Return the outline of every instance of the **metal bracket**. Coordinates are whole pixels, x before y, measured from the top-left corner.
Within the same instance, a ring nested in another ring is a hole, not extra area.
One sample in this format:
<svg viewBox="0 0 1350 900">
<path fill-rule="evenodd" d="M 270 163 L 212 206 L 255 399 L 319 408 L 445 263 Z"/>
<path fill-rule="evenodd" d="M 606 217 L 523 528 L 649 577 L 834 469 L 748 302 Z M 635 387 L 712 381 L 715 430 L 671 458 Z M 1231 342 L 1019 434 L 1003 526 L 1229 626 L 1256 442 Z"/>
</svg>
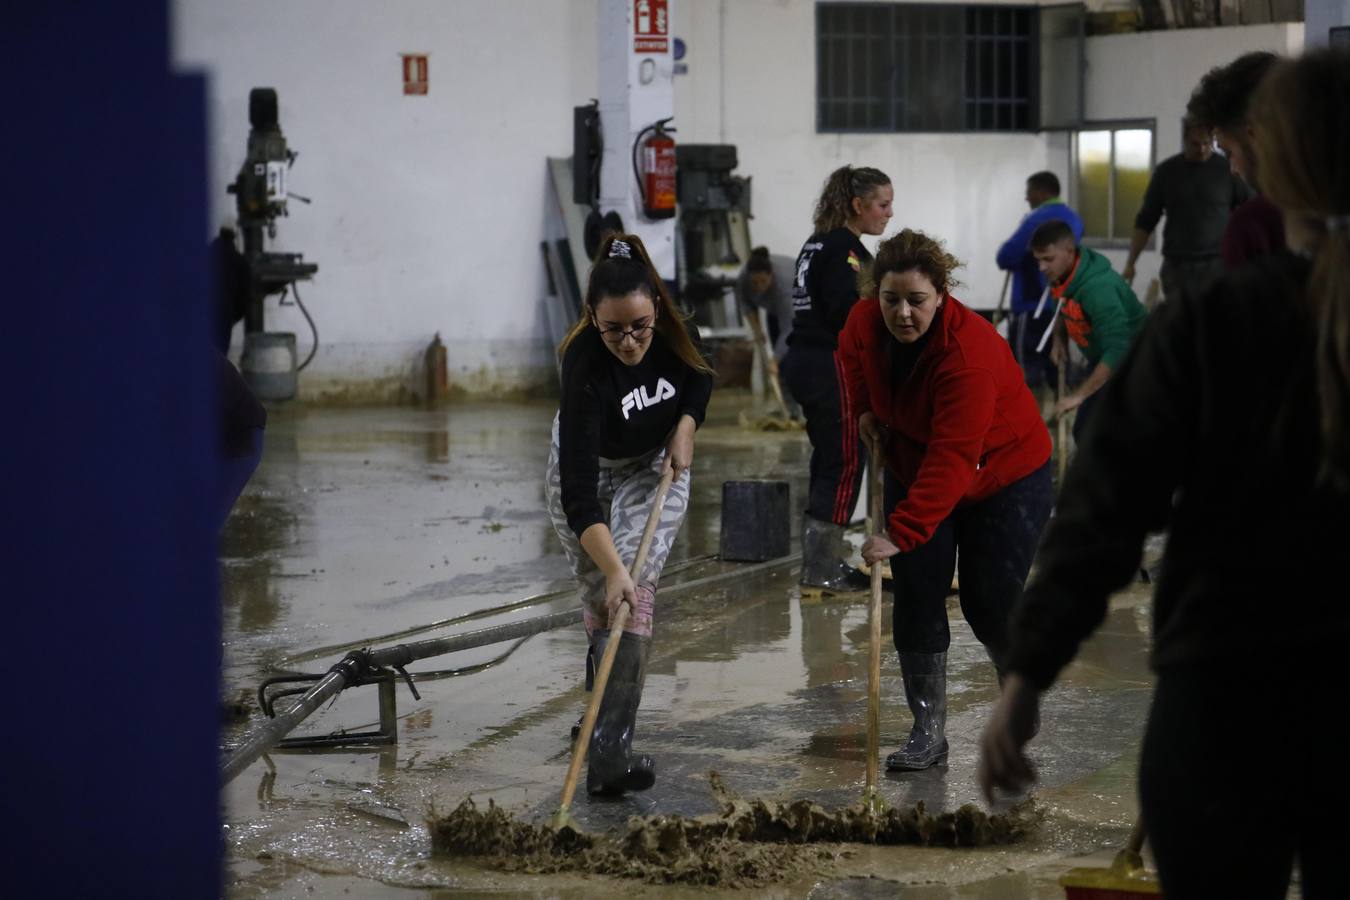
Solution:
<svg viewBox="0 0 1350 900">
<path fill-rule="evenodd" d="M 297 737 L 282 740 L 277 747 L 282 750 L 303 749 L 331 749 L 351 747 L 395 745 L 398 741 L 396 697 L 397 678 L 393 672 L 371 676 L 362 683 L 375 683 L 378 687 L 379 715 L 379 726 L 377 730 L 360 732 L 337 731 L 329 734 Z"/>
</svg>

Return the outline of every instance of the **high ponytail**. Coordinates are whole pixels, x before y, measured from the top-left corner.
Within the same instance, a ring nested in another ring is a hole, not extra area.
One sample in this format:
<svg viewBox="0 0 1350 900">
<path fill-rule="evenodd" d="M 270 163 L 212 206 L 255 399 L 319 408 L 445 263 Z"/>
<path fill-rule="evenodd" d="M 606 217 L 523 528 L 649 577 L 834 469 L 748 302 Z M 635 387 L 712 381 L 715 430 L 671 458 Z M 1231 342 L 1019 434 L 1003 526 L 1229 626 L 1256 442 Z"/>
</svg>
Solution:
<svg viewBox="0 0 1350 900">
<path fill-rule="evenodd" d="M 1256 147 L 1263 188 L 1270 199 L 1316 239 L 1305 300 L 1316 331 L 1316 382 L 1322 457 L 1320 480 L 1342 490 L 1350 490 L 1350 168 L 1343 164 L 1350 155 L 1350 52 L 1322 49 L 1276 64 L 1264 79 L 1252 106 L 1251 122 L 1257 123 Z"/>
<path fill-rule="evenodd" d="M 685 324 L 686 317 L 678 308 L 654 266 L 641 239 L 633 234 L 610 234 L 601 244 L 589 276 L 581 315 L 559 346 L 558 352 L 561 357 L 573 341 L 587 330 L 595 328 L 594 314 L 596 306 L 605 298 L 626 296 L 635 291 L 642 292 L 652 299 L 656 312 L 655 330 L 663 336 L 680 359 L 696 371 L 710 375 L 713 371 L 696 347 Z"/>
<path fill-rule="evenodd" d="M 852 203 L 854 198 L 867 200 L 879 189 L 891 183 L 889 177 L 878 169 L 845 165 L 831 173 L 826 180 L 815 209 L 813 226 L 815 233 L 822 234 L 844 226 L 854 214 Z"/>
</svg>

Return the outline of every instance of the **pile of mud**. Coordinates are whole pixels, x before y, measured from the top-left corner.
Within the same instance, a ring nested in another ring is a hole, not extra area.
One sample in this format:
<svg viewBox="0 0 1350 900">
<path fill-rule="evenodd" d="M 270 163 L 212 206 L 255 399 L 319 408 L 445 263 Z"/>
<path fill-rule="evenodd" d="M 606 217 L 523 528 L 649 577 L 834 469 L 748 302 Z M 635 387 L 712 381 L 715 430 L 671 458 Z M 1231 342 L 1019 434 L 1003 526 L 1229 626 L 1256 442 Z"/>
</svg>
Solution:
<svg viewBox="0 0 1350 900">
<path fill-rule="evenodd" d="M 477 857 L 502 870 L 535 874 L 578 872 L 640 879 L 653 883 L 680 883 L 744 888 L 791 880 L 827 870 L 840 850 L 816 844 L 915 844 L 929 846 L 966 847 L 1013 843 L 1025 837 L 1039 822 L 1041 815 L 1030 798 L 1004 814 L 990 815 L 969 804 L 953 813 L 928 814 L 921 802 L 906 811 L 883 805 L 875 810 L 861 803 L 832 812 L 810 801 L 743 800 L 728 793 L 715 772 L 710 774 L 713 790 L 723 807 L 719 813 L 691 818 L 676 816 L 633 817 L 624 832 L 590 836 L 567 827 L 560 829 L 520 822 L 492 803 L 482 812 L 469 798 L 447 816 L 429 819 L 434 854 Z"/>
<path fill-rule="evenodd" d="M 805 422 L 800 420 L 775 416 L 754 417 L 744 410 L 738 416 L 740 427 L 751 431 L 772 432 L 800 431 L 805 429 Z"/>
</svg>

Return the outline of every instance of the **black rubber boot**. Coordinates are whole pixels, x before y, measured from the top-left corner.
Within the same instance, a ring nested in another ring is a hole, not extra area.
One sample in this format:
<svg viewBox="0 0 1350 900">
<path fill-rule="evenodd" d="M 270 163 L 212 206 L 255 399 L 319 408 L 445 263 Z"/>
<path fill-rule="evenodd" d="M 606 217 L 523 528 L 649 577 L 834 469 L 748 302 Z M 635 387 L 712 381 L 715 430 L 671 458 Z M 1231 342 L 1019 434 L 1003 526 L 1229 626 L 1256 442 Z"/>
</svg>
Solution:
<svg viewBox="0 0 1350 900">
<path fill-rule="evenodd" d="M 844 527 L 820 520 L 804 514 L 802 521 L 801 540 L 803 553 L 800 582 L 803 587 L 814 589 L 824 593 L 845 593 L 864 592 L 870 590 L 870 577 L 850 566 L 842 560 Z"/>
<path fill-rule="evenodd" d="M 592 691 L 593 687 L 595 658 L 593 645 L 588 647 L 585 664 L 586 673 L 585 682 L 585 689 L 588 694 Z M 570 728 L 570 742 L 574 743 L 579 735 L 584 718 L 584 710 L 583 713 Z"/>
<path fill-rule="evenodd" d="M 922 770 L 946 761 L 949 747 L 945 735 L 946 703 L 946 653 L 921 653 L 903 652 L 899 654 L 906 698 L 914 720 L 909 739 L 903 748 L 889 755 L 886 760 L 886 769 L 894 771 L 913 771 Z"/>
<path fill-rule="evenodd" d="M 587 790 L 590 795 L 615 796 L 627 791 L 645 790 L 653 785 L 655 780 L 654 762 L 649 756 L 632 753 L 636 714 L 641 700 L 642 685 L 649 640 L 629 633 L 623 633 L 605 689 L 588 752 Z M 596 630 L 594 634 L 593 652 L 597 661 L 601 660 L 612 634 L 607 630 Z"/>
</svg>

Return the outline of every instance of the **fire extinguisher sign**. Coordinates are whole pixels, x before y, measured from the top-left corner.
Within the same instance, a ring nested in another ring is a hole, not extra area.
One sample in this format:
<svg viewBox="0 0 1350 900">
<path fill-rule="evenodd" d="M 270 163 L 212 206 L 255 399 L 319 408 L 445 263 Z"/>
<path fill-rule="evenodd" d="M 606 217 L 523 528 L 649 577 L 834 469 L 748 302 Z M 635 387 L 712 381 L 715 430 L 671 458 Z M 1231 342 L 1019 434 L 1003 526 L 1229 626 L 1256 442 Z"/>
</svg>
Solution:
<svg viewBox="0 0 1350 900">
<path fill-rule="evenodd" d="M 668 0 L 634 0 L 634 52 L 640 54 L 667 53 L 669 48 L 669 27 Z"/>
</svg>

